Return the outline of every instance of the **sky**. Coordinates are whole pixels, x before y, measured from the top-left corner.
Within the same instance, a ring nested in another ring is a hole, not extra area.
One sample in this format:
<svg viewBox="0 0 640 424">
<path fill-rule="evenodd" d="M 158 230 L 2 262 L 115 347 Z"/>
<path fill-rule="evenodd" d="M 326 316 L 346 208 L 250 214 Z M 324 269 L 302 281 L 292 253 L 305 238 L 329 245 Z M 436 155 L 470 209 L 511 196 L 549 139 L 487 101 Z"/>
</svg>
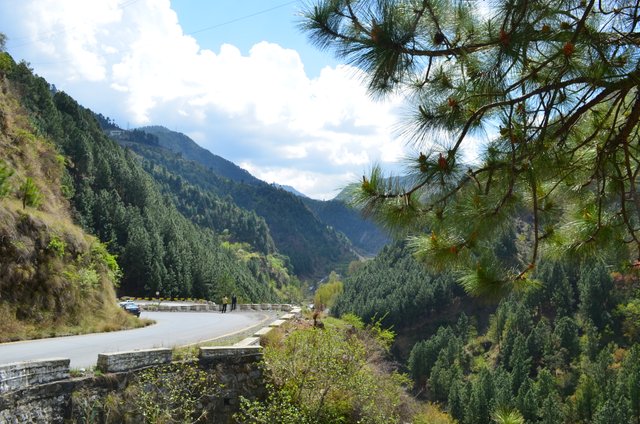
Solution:
<svg viewBox="0 0 640 424">
<path fill-rule="evenodd" d="M 336 59 L 331 52 L 319 51 L 298 28 L 305 0 L 1 0 L 0 5 L 0 31 L 8 36 L 6 49 L 15 59 L 29 62 L 34 71 L 90 109 L 111 118 L 124 129 L 158 124 L 185 134 L 213 153 L 232 161 L 266 182 L 289 185 L 312 198 L 330 200 L 346 185 L 360 179 L 376 162 L 392 170 L 405 155 L 406 145 L 395 132 L 403 104 L 399 98 L 374 101 L 366 92 L 361 71 Z"/>
</svg>

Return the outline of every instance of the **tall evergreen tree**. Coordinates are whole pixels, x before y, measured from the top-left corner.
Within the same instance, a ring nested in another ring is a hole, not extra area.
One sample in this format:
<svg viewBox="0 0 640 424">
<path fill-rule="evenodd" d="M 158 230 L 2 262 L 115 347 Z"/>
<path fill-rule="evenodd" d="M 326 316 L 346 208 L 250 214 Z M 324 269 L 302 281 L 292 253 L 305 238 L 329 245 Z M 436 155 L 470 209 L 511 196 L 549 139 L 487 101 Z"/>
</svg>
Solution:
<svg viewBox="0 0 640 424">
<path fill-rule="evenodd" d="M 594 266 L 584 264 L 581 268 L 581 274 L 578 283 L 579 301 L 580 299 L 579 311 L 583 319 L 591 322 L 601 329 L 609 322 L 608 306 L 610 294 L 612 286 L 612 280 L 603 263 L 601 263 Z"/>
<path fill-rule="evenodd" d="M 637 140 L 640 125 L 639 9 L 635 0 L 568 0 L 552 1 L 500 0 L 482 8 L 487 2 L 448 0 L 315 0 L 301 25 L 318 46 L 332 50 L 364 70 L 369 90 L 375 96 L 403 93 L 412 110 L 404 127 L 404 134 L 416 143 L 416 153 L 403 179 L 385 178 L 378 167 L 362 179 L 353 199 L 387 226 L 417 232 L 413 245 L 417 253 L 435 263 L 458 269 L 463 286 L 472 294 L 500 294 L 511 287 L 527 284 L 545 248 L 567 250 L 579 254 L 599 254 L 598 246 L 614 246 L 632 260 L 640 257 L 640 193 L 636 182 L 640 161 Z M 516 268 L 500 259 L 494 242 L 514 228 L 518 216 L 526 223 L 526 237 L 532 242 L 526 258 Z M 479 163 L 465 163 L 464 153 L 479 151 Z M 487 139 L 480 147 L 478 136 Z"/>
</svg>

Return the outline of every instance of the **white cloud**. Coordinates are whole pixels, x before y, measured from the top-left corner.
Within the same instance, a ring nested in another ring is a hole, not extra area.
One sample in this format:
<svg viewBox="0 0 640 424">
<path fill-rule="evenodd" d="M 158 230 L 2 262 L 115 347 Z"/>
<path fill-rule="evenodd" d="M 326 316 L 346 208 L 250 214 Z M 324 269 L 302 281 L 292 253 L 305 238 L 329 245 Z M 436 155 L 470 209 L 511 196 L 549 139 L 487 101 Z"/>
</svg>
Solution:
<svg viewBox="0 0 640 424">
<path fill-rule="evenodd" d="M 116 0 L 21 0 L 19 7 L 0 6 L 0 26 L 11 21 L 30 41 L 26 47 L 32 57 L 56 59 L 51 64 L 36 67 L 36 71 L 92 109 L 111 117 L 121 124 L 141 125 L 158 124 L 192 135 L 196 141 L 213 152 L 237 163 L 242 163 L 259 178 L 293 186 L 313 197 L 325 197 L 350 182 L 349 176 L 359 174 L 373 161 L 394 162 L 402 156 L 403 146 L 390 131 L 397 119 L 398 98 L 382 103 L 372 101 L 359 81 L 360 70 L 346 65 L 324 68 L 316 79 L 307 75 L 298 52 L 267 42 L 258 43 L 244 56 L 235 45 L 222 44 L 217 52 L 200 48 L 196 39 L 184 33 L 169 0 L 141 0 L 124 2 Z"/>
<path fill-rule="evenodd" d="M 329 175 L 320 173 L 305 171 L 301 171 L 288 168 L 266 167 L 256 167 L 247 162 L 240 163 L 240 166 L 264 181 L 271 183 L 275 182 L 284 185 L 292 186 L 297 190 L 303 193 L 315 192 L 314 198 L 322 200 L 329 200 L 333 198 L 348 184 L 357 180 L 356 173 L 332 174 Z"/>
</svg>

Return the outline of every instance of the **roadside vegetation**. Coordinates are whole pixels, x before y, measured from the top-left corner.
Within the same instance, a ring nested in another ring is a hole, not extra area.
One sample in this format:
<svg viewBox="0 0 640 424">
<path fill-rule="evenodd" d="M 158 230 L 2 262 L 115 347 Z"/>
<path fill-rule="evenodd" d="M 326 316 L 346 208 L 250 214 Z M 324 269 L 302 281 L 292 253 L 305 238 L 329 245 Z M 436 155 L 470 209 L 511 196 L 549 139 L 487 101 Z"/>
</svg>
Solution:
<svg viewBox="0 0 640 424">
<path fill-rule="evenodd" d="M 0 342 L 63 335 L 108 331 L 137 327 L 147 324 L 123 312 L 115 302 L 115 290 L 122 274 L 116 259 L 99 240 L 89 235 L 73 222 L 71 209 L 67 197 L 65 158 L 59 154 L 52 143 L 35 129 L 27 112 L 21 105 L 18 92 L 6 77 L 7 67 L 15 66 L 5 53 L 0 53 L 0 170 Z"/>
<path fill-rule="evenodd" d="M 236 418 L 239 423 L 394 423 L 410 422 L 449 423 L 453 422 L 434 405 L 417 402 L 406 390 L 411 387 L 411 379 L 399 371 L 388 353 L 395 334 L 376 323 L 365 325 L 355 315 L 347 315 L 340 319 L 327 317 L 323 319 L 321 328 L 307 320 L 286 329 L 278 329 L 265 340 L 265 366 L 270 389 L 268 398 L 263 400 L 244 400 Z"/>
</svg>

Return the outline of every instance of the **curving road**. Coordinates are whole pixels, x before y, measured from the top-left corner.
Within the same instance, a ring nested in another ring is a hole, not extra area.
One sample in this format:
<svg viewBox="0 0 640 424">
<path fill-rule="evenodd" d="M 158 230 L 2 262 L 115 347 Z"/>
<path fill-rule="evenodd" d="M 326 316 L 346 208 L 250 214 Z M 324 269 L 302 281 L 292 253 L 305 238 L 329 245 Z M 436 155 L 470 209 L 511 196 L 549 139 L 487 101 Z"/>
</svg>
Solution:
<svg viewBox="0 0 640 424">
<path fill-rule="evenodd" d="M 258 312 L 239 311 L 225 314 L 209 312 L 143 312 L 142 317 L 155 320 L 156 324 L 142 328 L 122 331 L 26 341 L 0 344 L 0 364 L 54 358 L 71 358 L 70 368 L 88 368 L 96 365 L 98 354 L 139 349 L 182 346 L 212 340 L 237 333 L 260 324 L 266 324 L 274 315 L 268 312 Z"/>
</svg>

